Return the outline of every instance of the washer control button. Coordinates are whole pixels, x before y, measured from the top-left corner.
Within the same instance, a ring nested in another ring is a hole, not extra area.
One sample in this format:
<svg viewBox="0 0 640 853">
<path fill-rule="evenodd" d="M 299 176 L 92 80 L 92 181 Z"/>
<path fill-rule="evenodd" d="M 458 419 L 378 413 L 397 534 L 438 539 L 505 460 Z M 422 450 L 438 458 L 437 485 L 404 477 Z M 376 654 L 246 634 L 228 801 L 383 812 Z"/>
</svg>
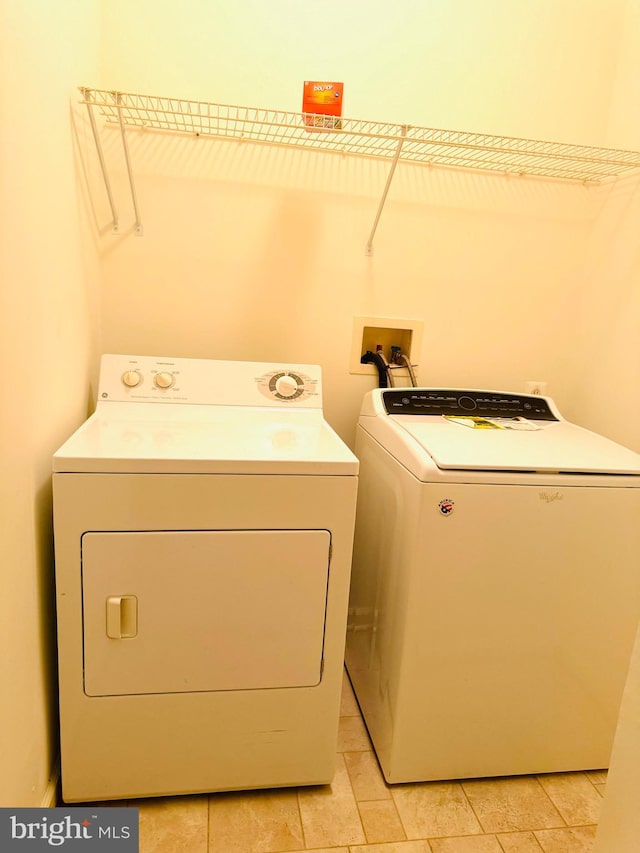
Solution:
<svg viewBox="0 0 640 853">
<path fill-rule="evenodd" d="M 137 387 L 142 381 L 142 376 L 139 371 L 135 370 L 130 370 L 123 373 L 122 377 L 122 381 L 125 386 L 132 388 Z"/>
<path fill-rule="evenodd" d="M 154 383 L 158 388 L 167 389 L 172 387 L 175 381 L 174 377 L 171 373 L 165 372 L 160 372 L 155 375 L 154 379 Z"/>
<path fill-rule="evenodd" d="M 458 399 L 458 403 L 461 408 L 468 411 L 471 411 L 477 408 L 477 404 L 475 400 L 469 396 L 462 396 Z"/>
</svg>

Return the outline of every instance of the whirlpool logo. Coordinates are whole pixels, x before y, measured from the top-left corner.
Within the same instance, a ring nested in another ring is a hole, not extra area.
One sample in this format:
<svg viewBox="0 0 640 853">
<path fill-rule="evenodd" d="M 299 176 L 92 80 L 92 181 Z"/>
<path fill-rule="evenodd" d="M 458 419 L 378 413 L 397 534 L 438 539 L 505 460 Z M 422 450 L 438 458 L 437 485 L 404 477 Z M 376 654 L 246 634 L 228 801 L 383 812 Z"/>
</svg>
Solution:
<svg viewBox="0 0 640 853">
<path fill-rule="evenodd" d="M 41 851 L 55 848 L 73 851 L 117 851 L 121 853 L 138 853 L 138 810 L 134 808 L 108 808 L 87 810 L 79 808 L 26 809 L 12 809 L 2 808 L 0 812 L 0 851 Z"/>
<path fill-rule="evenodd" d="M 558 491 L 540 491 L 539 494 L 539 499 L 544 502 L 548 503 L 552 503 L 557 501 L 561 501 L 564 499 L 564 495 Z"/>
</svg>

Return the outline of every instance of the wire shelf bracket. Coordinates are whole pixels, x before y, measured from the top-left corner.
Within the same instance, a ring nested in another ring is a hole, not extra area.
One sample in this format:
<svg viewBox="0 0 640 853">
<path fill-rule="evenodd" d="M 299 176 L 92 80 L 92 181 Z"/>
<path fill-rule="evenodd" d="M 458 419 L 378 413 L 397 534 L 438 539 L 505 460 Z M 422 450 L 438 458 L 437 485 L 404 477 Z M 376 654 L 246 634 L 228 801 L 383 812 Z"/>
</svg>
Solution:
<svg viewBox="0 0 640 853">
<path fill-rule="evenodd" d="M 87 109 L 98 158 L 112 215 L 112 234 L 120 234 L 119 218 L 114 199 L 103 150 L 93 110 L 96 105 L 95 92 L 87 88 L 80 88 Z M 140 216 L 131 163 L 122 110 L 123 106 L 122 95 L 116 92 L 112 92 L 121 133 L 121 138 L 135 217 L 135 236 L 143 236 L 144 231 Z"/>
<path fill-rule="evenodd" d="M 379 221 L 391 184 L 409 127 L 408 125 L 403 125 L 401 129 L 401 135 L 398 141 L 397 147 L 389 172 L 382 196 L 366 246 L 365 252 L 367 256 L 373 255 L 373 242 Z"/>
<path fill-rule="evenodd" d="M 114 233 L 118 232 L 118 219 L 93 111 L 97 109 L 107 124 L 119 124 L 136 220 L 136 234 L 143 234 L 138 208 L 125 128 L 151 129 L 305 149 L 388 160 L 392 163 L 366 247 L 367 256 L 373 253 L 373 241 L 397 165 L 401 162 L 531 177 L 590 184 L 640 172 L 640 152 L 459 131 L 341 118 L 333 124 L 319 126 L 310 115 L 298 113 L 94 89 L 79 87 L 87 107 L 114 221 Z"/>
</svg>

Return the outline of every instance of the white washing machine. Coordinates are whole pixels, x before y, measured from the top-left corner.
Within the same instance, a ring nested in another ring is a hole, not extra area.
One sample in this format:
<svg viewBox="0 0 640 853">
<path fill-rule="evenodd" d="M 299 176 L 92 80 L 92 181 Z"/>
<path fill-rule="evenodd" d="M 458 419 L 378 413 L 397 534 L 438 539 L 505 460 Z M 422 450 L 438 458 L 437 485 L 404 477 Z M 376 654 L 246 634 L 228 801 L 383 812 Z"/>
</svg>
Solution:
<svg viewBox="0 0 640 853">
<path fill-rule="evenodd" d="M 607 767 L 640 607 L 640 455 L 564 420 L 550 398 L 496 392 L 417 388 L 372 391 L 365 397 L 357 430 L 356 452 L 361 462 L 346 654 L 347 668 L 386 779 L 391 783 L 578 770 Z"/>
<path fill-rule="evenodd" d="M 107 355 L 102 360 L 96 413 L 54 454 L 53 474 L 63 799 L 69 802 L 238 789 L 328 783 L 334 772 L 357 482 L 358 461 L 323 419 L 320 367 Z"/>
</svg>

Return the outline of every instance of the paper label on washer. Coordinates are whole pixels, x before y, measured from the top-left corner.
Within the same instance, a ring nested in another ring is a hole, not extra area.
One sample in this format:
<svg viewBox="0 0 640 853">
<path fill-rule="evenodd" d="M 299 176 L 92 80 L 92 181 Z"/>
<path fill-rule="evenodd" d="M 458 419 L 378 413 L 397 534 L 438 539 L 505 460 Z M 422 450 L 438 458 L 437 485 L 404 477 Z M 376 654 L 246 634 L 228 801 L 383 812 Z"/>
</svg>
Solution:
<svg viewBox="0 0 640 853">
<path fill-rule="evenodd" d="M 539 426 L 523 417 L 507 418 L 489 418 L 473 416 L 462 416 L 444 415 L 443 417 L 447 420 L 474 429 L 491 429 L 531 431 L 540 430 Z"/>
</svg>

